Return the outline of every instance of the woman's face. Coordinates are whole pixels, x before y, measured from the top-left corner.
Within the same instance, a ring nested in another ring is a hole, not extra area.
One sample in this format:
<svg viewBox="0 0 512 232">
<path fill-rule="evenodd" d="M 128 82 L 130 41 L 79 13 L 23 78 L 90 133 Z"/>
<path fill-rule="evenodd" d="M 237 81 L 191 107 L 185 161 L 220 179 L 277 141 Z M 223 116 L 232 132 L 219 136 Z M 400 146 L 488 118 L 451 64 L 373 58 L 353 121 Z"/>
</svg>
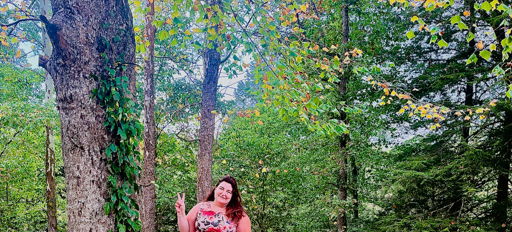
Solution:
<svg viewBox="0 0 512 232">
<path fill-rule="evenodd" d="M 227 205 L 230 201 L 232 196 L 232 192 L 233 190 L 231 184 L 230 184 L 226 182 L 221 182 L 216 188 L 214 192 L 215 197 L 215 201 L 216 201 L 222 204 L 226 204 Z"/>
</svg>

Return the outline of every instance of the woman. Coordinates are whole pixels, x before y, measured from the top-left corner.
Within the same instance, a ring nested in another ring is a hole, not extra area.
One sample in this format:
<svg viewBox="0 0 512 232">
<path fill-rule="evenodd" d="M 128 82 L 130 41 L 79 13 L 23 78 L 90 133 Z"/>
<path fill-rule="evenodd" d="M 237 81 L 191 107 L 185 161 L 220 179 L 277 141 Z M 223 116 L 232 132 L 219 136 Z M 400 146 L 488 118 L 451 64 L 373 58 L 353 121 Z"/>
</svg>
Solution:
<svg viewBox="0 0 512 232">
<path fill-rule="evenodd" d="M 206 201 L 199 203 L 192 208 L 186 216 L 185 213 L 185 195 L 178 194 L 178 199 L 175 205 L 177 213 L 179 232 L 251 232 L 251 223 L 249 218 L 242 206 L 241 197 L 239 193 L 236 181 L 232 176 L 226 176 L 219 180 L 216 186 L 207 197 Z"/>
</svg>

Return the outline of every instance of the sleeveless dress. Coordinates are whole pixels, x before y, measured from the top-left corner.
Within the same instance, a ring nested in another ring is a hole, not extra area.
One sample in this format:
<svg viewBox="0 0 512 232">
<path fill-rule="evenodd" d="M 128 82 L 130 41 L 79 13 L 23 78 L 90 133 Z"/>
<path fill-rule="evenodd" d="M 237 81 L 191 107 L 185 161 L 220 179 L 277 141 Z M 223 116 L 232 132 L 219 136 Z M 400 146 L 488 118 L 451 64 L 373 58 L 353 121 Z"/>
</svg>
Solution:
<svg viewBox="0 0 512 232">
<path fill-rule="evenodd" d="M 225 214 L 221 212 L 215 212 L 212 208 L 209 202 L 205 202 L 200 205 L 199 211 L 196 216 L 196 223 L 195 221 L 196 232 L 236 232 L 236 224 L 229 220 Z"/>
</svg>

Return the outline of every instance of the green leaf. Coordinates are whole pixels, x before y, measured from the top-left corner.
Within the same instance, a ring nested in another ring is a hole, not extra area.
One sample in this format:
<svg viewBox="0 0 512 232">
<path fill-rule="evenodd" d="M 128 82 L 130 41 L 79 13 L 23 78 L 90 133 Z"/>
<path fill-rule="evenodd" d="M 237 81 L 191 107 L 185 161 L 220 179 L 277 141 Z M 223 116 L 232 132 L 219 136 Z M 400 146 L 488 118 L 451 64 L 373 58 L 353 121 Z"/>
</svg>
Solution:
<svg viewBox="0 0 512 232">
<path fill-rule="evenodd" d="M 466 37 L 466 40 L 468 43 L 474 39 L 475 37 L 474 33 L 470 32 L 469 32 Z"/>
<path fill-rule="evenodd" d="M 470 28 L 465 24 L 466 23 L 461 22 L 458 23 L 458 28 L 461 30 L 466 30 Z"/>
<path fill-rule="evenodd" d="M 109 215 L 111 210 L 111 204 L 110 202 L 106 202 L 103 206 L 104 211 L 106 215 Z"/>
<path fill-rule="evenodd" d="M 169 35 L 168 31 L 164 30 L 163 30 L 159 32 L 157 36 L 158 39 L 162 41 L 163 40 L 167 39 L 169 36 Z"/>
<path fill-rule="evenodd" d="M 480 8 L 488 12 L 492 9 L 492 7 L 490 3 L 486 1 L 484 2 L 480 5 Z"/>
<path fill-rule="evenodd" d="M 117 224 L 118 230 L 120 232 L 126 232 L 126 228 L 125 225 L 121 224 Z"/>
<path fill-rule="evenodd" d="M 443 48 L 444 47 L 448 47 L 448 43 L 443 39 L 442 39 L 437 42 L 439 43 L 437 43 L 439 47 Z"/>
<path fill-rule="evenodd" d="M 487 61 L 489 61 L 491 57 L 491 52 L 487 50 L 483 50 L 479 52 L 479 55 Z"/>
<path fill-rule="evenodd" d="M 460 15 L 456 15 L 452 17 L 451 17 L 450 21 L 452 25 L 457 23 L 461 22 L 461 17 Z"/>
<path fill-rule="evenodd" d="M 414 32 L 411 30 L 412 31 L 408 31 L 406 34 L 407 38 L 410 39 L 414 38 L 415 36 Z"/>
<path fill-rule="evenodd" d="M 472 63 L 476 63 L 478 60 L 477 56 L 473 53 L 466 61 L 466 65 L 468 65 Z"/>
</svg>

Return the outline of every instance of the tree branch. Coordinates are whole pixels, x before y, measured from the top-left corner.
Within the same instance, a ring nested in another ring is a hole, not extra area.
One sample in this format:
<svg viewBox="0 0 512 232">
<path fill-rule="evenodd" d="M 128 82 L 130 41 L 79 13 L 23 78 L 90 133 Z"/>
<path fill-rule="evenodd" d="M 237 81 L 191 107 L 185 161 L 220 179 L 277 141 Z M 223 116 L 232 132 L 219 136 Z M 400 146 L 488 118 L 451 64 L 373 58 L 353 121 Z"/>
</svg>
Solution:
<svg viewBox="0 0 512 232">
<path fill-rule="evenodd" d="M 8 24 L 0 24 L 0 27 L 5 27 L 3 26 L 8 27 L 15 26 L 20 23 L 26 21 L 41 21 L 40 19 L 34 18 L 27 18 L 25 19 L 21 19 L 12 23 Z"/>
</svg>

